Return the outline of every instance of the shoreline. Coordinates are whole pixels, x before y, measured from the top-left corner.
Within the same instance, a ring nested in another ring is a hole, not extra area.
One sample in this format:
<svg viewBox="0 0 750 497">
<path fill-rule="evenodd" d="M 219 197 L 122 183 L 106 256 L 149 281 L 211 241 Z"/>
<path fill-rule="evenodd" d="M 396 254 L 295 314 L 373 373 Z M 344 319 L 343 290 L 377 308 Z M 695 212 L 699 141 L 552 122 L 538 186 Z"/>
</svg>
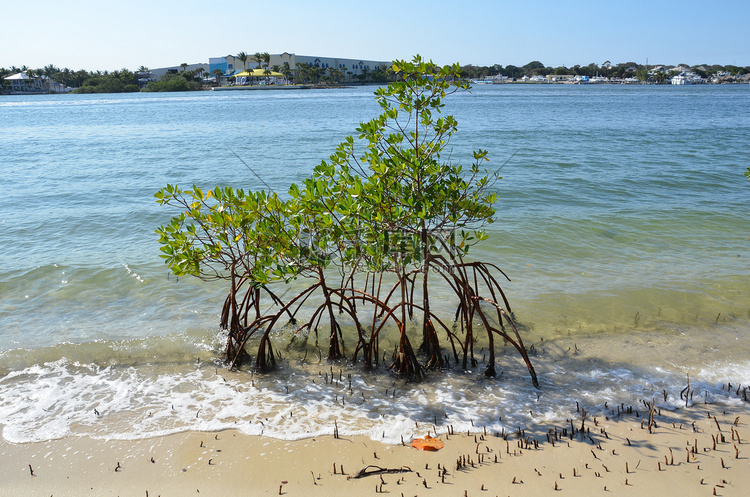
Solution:
<svg viewBox="0 0 750 497">
<path fill-rule="evenodd" d="M 481 428 L 449 435 L 444 427 L 436 431 L 446 446 L 437 452 L 423 452 L 402 444 L 385 444 L 360 436 L 324 436 L 292 441 L 245 435 L 235 430 L 215 432 L 186 432 L 155 438 L 132 440 L 102 440 L 73 436 L 56 440 L 23 444 L 0 442 L 0 453 L 6 463 L 0 466 L 0 477 L 8 495 L 80 496 L 85 494 L 150 496 L 219 495 L 285 495 L 340 496 L 388 493 L 397 496 L 434 496 L 617 495 L 743 495 L 750 482 L 750 406 L 729 407 L 699 404 L 676 412 L 654 409 L 654 426 L 649 434 L 647 412 L 621 411 L 618 417 L 583 417 L 556 424 L 540 424 L 508 434 L 485 433 Z M 435 437 L 435 426 L 423 424 L 419 429 Z M 377 473 L 359 478 L 354 477 L 366 468 Z M 586 429 L 571 436 L 571 427 L 577 430 L 582 422 Z"/>
<path fill-rule="evenodd" d="M 508 81 L 490 84 L 473 82 L 469 81 L 472 86 L 533 85 L 571 85 L 594 86 L 676 86 L 680 88 L 687 86 L 728 86 L 747 85 L 747 82 L 704 83 L 687 85 L 673 85 L 669 83 L 635 82 L 597 82 L 583 83 L 571 81 L 540 82 L 534 81 Z M 360 87 L 367 87 L 384 85 L 388 83 L 343 83 L 345 84 L 329 85 L 312 84 L 302 85 L 268 85 L 207 87 L 192 91 L 230 91 L 253 90 L 299 90 L 332 89 L 348 89 Z M 75 93 L 74 91 L 58 92 L 0 92 L 0 96 L 25 96 L 48 95 L 89 94 L 105 94 L 142 93 L 142 91 L 130 92 Z M 162 93 L 191 93 L 184 91 L 161 92 Z"/>
</svg>

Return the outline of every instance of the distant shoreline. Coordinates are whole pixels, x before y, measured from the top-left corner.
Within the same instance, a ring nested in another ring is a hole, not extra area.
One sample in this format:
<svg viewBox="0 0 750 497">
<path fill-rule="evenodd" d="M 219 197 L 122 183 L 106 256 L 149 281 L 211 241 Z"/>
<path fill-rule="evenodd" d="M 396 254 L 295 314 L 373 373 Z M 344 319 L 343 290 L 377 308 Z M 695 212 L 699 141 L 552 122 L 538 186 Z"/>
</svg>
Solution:
<svg viewBox="0 0 750 497">
<path fill-rule="evenodd" d="M 213 87 L 207 90 L 216 91 L 241 91 L 246 90 L 261 91 L 284 90 L 296 90 L 319 89 L 350 89 L 360 85 L 236 85 L 234 86 L 227 86 Z"/>
<path fill-rule="evenodd" d="M 312 89 L 312 85 L 237 85 L 235 86 L 219 86 L 210 88 L 209 91 L 262 91 L 285 90 L 295 90 Z"/>
<path fill-rule="evenodd" d="M 371 84 L 345 85 L 279 85 L 229 86 L 205 88 L 197 91 L 257 91 L 290 90 L 319 90 L 350 89 L 365 86 L 378 86 L 379 84 L 373 83 Z M 484 86 L 522 85 L 541 86 L 555 85 L 598 86 L 676 86 L 668 83 L 638 82 L 598 82 L 582 83 L 571 81 L 540 82 L 534 81 L 502 81 L 504 82 L 486 83 L 468 82 L 472 87 Z M 58 93 L 54 92 L 0 92 L 0 96 L 22 96 L 45 95 L 62 95 L 77 94 L 73 92 Z M 709 83 L 686 85 L 684 86 L 742 86 L 748 84 L 743 82 L 726 82 L 724 83 Z M 122 94 L 123 92 L 83 93 L 88 95 L 97 94 Z M 161 93 L 190 93 L 186 91 L 177 91 L 175 92 L 158 92 Z M 151 93 L 149 92 L 133 92 L 137 93 Z"/>
</svg>

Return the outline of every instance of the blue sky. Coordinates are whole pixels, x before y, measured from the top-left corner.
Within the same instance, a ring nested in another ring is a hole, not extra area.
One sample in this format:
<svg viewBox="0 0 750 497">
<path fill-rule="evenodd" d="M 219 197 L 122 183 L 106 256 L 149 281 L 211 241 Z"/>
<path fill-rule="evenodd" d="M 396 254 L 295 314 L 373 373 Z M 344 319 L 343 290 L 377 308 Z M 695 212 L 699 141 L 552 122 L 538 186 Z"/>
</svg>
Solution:
<svg viewBox="0 0 750 497">
<path fill-rule="evenodd" d="M 562 0 L 512 1 L 379 0 L 367 2 L 330 0 L 307 1 L 205 0 L 35 0 L 4 2 L 2 9 L 3 41 L 0 45 L 0 67 L 18 66 L 41 67 L 50 63 L 62 68 L 95 70 L 134 69 L 142 65 L 152 68 L 188 63 L 207 62 L 209 57 L 255 51 L 382 60 L 410 58 L 417 53 L 438 63 L 522 65 L 536 59 L 549 66 L 632 61 L 644 64 L 710 63 L 750 66 L 750 41 L 747 27 L 750 22 L 750 0 L 695 1 L 691 0 L 566 1 Z"/>
</svg>

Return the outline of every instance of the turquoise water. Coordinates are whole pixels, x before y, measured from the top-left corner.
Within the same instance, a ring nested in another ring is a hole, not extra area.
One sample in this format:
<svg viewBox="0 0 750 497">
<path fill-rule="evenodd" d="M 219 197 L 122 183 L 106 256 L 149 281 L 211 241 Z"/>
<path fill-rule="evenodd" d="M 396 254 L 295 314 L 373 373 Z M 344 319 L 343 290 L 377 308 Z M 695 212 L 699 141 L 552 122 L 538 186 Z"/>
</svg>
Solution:
<svg viewBox="0 0 750 497">
<path fill-rule="evenodd" d="M 340 404 L 345 391 L 310 381 L 331 366 L 305 363 L 290 355 L 279 373 L 249 380 L 249 373 L 228 373 L 217 360 L 223 343 L 216 326 L 225 289 L 219 284 L 170 277 L 160 258 L 154 229 L 174 213 L 155 204 L 153 193 L 166 184 L 263 188 L 258 179 L 234 153 L 278 192 L 302 178 L 361 122 L 379 114 L 370 88 L 318 91 L 4 97 L 0 100 L 0 169 L 3 189 L 0 198 L 0 420 L 6 440 L 23 441 L 83 433 L 104 437 L 137 437 L 190 429 L 219 429 L 235 425 L 248 432 L 293 437 L 329 432 L 334 415 L 346 431 L 397 440 L 417 419 L 432 419 L 437 402 L 455 426 L 482 418 L 489 425 L 539 422 L 514 413 L 531 402 L 549 420 L 566 418 L 570 393 L 594 405 L 683 388 L 687 373 L 717 402 L 735 402 L 717 386 L 722 382 L 750 385 L 750 184 L 745 177 L 750 139 L 750 90 L 747 85 L 679 87 L 483 85 L 448 100 L 446 110 L 459 120 L 459 132 L 450 144 L 452 160 L 467 161 L 471 149 L 488 149 L 494 169 L 502 167 L 497 218 L 476 257 L 496 263 L 512 278 L 504 287 L 540 374 L 541 392 L 533 390 L 513 354 L 503 355 L 500 380 L 477 380 L 473 374 L 438 375 L 419 388 L 404 386 L 386 374 L 367 375 L 343 365 L 365 392 L 395 387 L 410 392 L 396 403 L 386 395 Z M 289 409 L 309 416 L 289 420 Z M 106 415 L 92 419 L 93 406 Z"/>
</svg>

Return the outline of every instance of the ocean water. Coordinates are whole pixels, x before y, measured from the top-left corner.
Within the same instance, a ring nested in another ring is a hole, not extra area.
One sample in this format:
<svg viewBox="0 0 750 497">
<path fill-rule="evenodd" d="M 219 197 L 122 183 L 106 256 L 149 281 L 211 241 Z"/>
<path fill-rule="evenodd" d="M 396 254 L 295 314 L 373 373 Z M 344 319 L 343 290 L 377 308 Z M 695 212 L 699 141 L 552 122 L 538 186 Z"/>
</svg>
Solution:
<svg viewBox="0 0 750 497">
<path fill-rule="evenodd" d="M 689 383 L 695 396 L 686 403 L 742 404 L 750 378 L 750 182 L 742 175 L 750 164 L 750 88 L 743 86 L 654 87 L 650 86 L 484 85 L 447 99 L 445 112 L 457 117 L 460 129 L 450 144 L 451 160 L 469 162 L 471 149 L 486 149 L 501 174 L 497 215 L 486 242 L 476 248 L 473 256 L 499 265 L 511 279 L 503 284 L 542 385 L 534 389 L 516 353 L 500 346 L 496 379 L 482 378 L 483 362 L 474 371 L 433 373 L 422 384 L 405 383 L 382 368 L 366 373 L 360 365 L 325 363 L 312 345 L 304 351 L 287 348 L 287 329 L 274 337 L 282 354 L 279 370 L 266 375 L 227 370 L 220 359 L 224 341 L 217 324 L 226 286 L 170 276 L 159 255 L 156 228 L 176 212 L 156 204 L 152 195 L 166 184 L 263 188 L 263 182 L 280 192 L 308 175 L 356 126 L 380 113 L 369 88 L 272 92 L 212 92 L 167 94 L 7 96 L 0 99 L 0 422 L 6 441 L 25 442 L 80 434 L 104 438 L 140 438 L 194 429 L 217 430 L 229 428 L 286 439 L 341 432 L 392 442 L 423 432 L 425 426 L 499 430 L 558 423 L 576 416 L 576 400 L 594 414 L 656 398 L 662 409 L 686 406 L 679 393 Z M 480 360 L 487 344 L 477 344 Z"/>
</svg>

